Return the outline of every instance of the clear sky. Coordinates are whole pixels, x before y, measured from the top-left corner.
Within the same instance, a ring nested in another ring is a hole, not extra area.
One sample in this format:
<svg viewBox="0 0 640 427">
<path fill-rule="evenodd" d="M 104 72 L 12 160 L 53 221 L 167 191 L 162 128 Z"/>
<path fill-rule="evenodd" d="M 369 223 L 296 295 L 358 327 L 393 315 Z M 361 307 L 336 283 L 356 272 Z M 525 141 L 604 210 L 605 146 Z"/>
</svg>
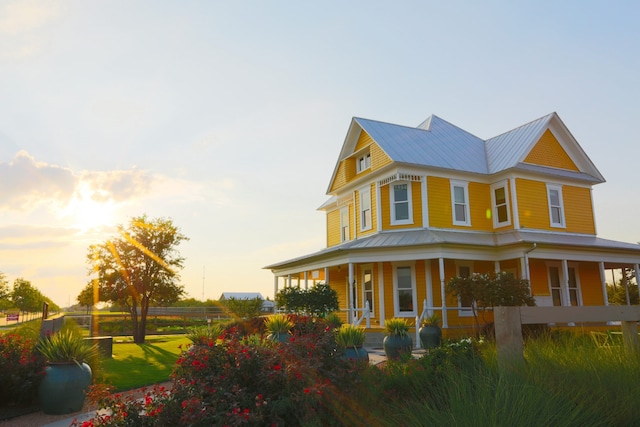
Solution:
<svg viewBox="0 0 640 427">
<path fill-rule="evenodd" d="M 187 261 L 181 278 L 190 297 L 217 299 L 223 291 L 259 292 L 273 298 L 273 277 L 263 266 L 325 248 L 325 217 L 317 208 L 328 198 L 325 193 L 352 116 L 416 126 L 432 113 L 486 140 L 555 110 L 608 181 L 593 189 L 599 237 L 632 242 L 640 241 L 638 174 L 640 158 L 640 3 L 633 1 L 389 1 L 22 1 L 0 0 L 0 269 L 11 281 L 22 276 L 61 306 L 71 305 L 88 280 L 86 254 L 90 244 L 103 242 L 133 216 L 168 217 L 191 239 L 178 248 Z"/>
</svg>

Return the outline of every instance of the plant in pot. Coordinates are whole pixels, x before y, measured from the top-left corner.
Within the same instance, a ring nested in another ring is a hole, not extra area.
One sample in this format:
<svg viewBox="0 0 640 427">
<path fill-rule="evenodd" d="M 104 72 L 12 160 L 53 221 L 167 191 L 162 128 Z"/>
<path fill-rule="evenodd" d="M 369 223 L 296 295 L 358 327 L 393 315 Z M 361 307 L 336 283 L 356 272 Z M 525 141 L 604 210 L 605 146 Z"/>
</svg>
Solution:
<svg viewBox="0 0 640 427">
<path fill-rule="evenodd" d="M 419 331 L 419 335 L 422 347 L 425 349 L 429 349 L 438 347 L 440 345 L 442 337 L 442 333 L 439 325 L 440 319 L 436 314 L 432 314 L 432 315 L 425 318 L 422 323 L 422 326 Z"/>
<path fill-rule="evenodd" d="M 383 340 L 383 348 L 388 359 L 395 360 L 399 359 L 402 354 L 411 354 L 413 346 L 413 342 L 409 334 L 409 324 L 404 318 L 393 318 L 385 321 L 385 330 L 387 334 Z"/>
<path fill-rule="evenodd" d="M 85 394 L 92 382 L 92 370 L 87 362 L 97 359 L 98 353 L 97 347 L 85 341 L 79 331 L 68 328 L 64 328 L 53 335 L 42 337 L 38 340 L 37 348 L 47 361 L 47 365 L 45 369 L 45 375 L 38 388 L 38 394 L 43 412 L 47 414 L 65 414 L 80 411 L 84 405 Z"/>
<path fill-rule="evenodd" d="M 186 335 L 187 338 L 191 341 L 194 346 L 198 345 L 205 346 L 211 346 L 215 345 L 217 339 L 222 335 L 224 331 L 224 327 L 218 323 L 219 324 L 197 326 L 190 329 Z"/>
<path fill-rule="evenodd" d="M 335 337 L 336 342 L 343 350 L 345 359 L 349 360 L 360 361 L 364 360 L 369 361 L 369 356 L 367 350 L 363 348 L 363 346 L 365 339 L 365 333 L 364 328 L 348 324 L 343 324 L 340 328 L 336 330 Z"/>
<path fill-rule="evenodd" d="M 286 342 L 289 338 L 291 334 L 290 332 L 294 325 L 288 315 L 281 313 L 268 316 L 265 321 L 265 328 L 268 333 L 267 338 L 276 341 L 282 342 Z"/>
</svg>

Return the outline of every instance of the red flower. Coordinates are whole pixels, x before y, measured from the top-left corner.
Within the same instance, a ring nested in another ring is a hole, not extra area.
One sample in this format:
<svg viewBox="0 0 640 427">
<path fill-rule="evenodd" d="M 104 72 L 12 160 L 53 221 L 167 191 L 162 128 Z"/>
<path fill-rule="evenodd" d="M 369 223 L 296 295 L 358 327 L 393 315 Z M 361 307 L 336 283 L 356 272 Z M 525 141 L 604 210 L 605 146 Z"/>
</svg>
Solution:
<svg viewBox="0 0 640 427">
<path fill-rule="evenodd" d="M 277 371 L 279 371 L 281 369 L 281 365 L 279 364 L 275 364 L 277 365 L 274 365 L 273 369 Z"/>
</svg>

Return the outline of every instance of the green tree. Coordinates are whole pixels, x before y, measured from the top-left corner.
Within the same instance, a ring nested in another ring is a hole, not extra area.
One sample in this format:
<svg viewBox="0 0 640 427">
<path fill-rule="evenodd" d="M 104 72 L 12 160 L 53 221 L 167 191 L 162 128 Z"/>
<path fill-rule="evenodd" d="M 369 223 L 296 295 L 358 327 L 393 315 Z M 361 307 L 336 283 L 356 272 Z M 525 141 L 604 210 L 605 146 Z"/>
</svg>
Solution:
<svg viewBox="0 0 640 427">
<path fill-rule="evenodd" d="M 614 305 L 636 305 L 640 304 L 640 299 L 638 293 L 638 287 L 636 283 L 634 269 L 623 269 L 623 275 L 617 282 L 612 285 L 607 283 L 607 293 L 609 304 Z"/>
<path fill-rule="evenodd" d="M 11 291 L 9 287 L 9 283 L 4 273 L 0 272 L 0 309 L 4 310 L 11 307 Z"/>
<path fill-rule="evenodd" d="M 88 315 L 90 311 L 99 300 L 99 298 L 95 298 L 94 294 L 95 290 L 94 281 L 90 281 L 80 293 L 77 297 L 77 300 L 80 305 L 85 307 Z"/>
<path fill-rule="evenodd" d="M 452 277 L 446 285 L 446 292 L 459 298 L 465 306 L 469 306 L 474 317 L 475 325 L 479 330 L 478 311 L 482 312 L 485 324 L 484 314 L 486 309 L 498 306 L 535 306 L 535 299 L 531 296 L 528 279 L 517 279 L 512 273 L 500 272 L 491 274 L 481 274 L 475 273 L 469 276 Z"/>
<path fill-rule="evenodd" d="M 126 229 L 122 224 L 118 228 L 119 235 L 103 243 L 90 246 L 86 261 L 92 266 L 91 273 L 99 289 L 98 293 L 100 301 L 111 302 L 126 308 L 132 320 L 134 343 L 145 343 L 148 308 L 153 304 L 163 306 L 178 301 L 184 292 L 183 286 L 179 284 L 179 272 L 183 267 L 184 258 L 180 257 L 177 247 L 182 241 L 188 240 L 170 220 L 162 218 L 150 219 L 144 215 L 131 219 Z"/>
<path fill-rule="evenodd" d="M 262 315 L 263 299 L 258 297 L 250 299 L 239 299 L 234 297 L 220 300 L 220 304 L 239 318 L 247 320 Z"/>
<path fill-rule="evenodd" d="M 38 289 L 33 286 L 30 282 L 22 278 L 19 278 L 14 281 L 12 294 L 11 295 L 12 304 L 23 312 L 37 312 L 41 310 L 43 301 L 45 303 L 45 298 Z"/>
<path fill-rule="evenodd" d="M 322 282 L 317 284 L 308 290 L 304 290 L 297 287 L 289 287 L 285 288 L 276 294 L 275 299 L 277 305 L 289 312 L 298 313 L 305 313 L 318 316 L 325 315 L 338 309 L 339 305 L 337 292 L 327 284 Z"/>
</svg>

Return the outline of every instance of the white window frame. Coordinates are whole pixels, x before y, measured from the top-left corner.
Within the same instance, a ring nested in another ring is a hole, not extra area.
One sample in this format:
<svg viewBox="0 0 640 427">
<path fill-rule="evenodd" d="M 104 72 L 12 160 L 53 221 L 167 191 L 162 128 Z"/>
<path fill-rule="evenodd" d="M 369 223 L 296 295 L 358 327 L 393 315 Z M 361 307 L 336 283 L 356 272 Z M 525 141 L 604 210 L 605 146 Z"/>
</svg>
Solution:
<svg viewBox="0 0 640 427">
<path fill-rule="evenodd" d="M 357 173 L 360 173 L 371 168 L 371 155 L 369 151 L 361 156 L 360 155 L 357 159 L 356 165 L 357 169 Z"/>
<path fill-rule="evenodd" d="M 564 207 L 562 191 L 562 186 L 558 185 L 551 184 L 547 184 L 547 190 L 548 204 L 550 224 L 551 227 L 566 228 L 566 225 L 564 213 Z M 551 198 L 552 191 L 556 191 L 558 195 L 558 204 L 556 205 L 552 204 L 552 196 Z M 554 222 L 554 217 L 553 213 L 554 209 L 559 209 L 559 222 Z"/>
<path fill-rule="evenodd" d="M 464 181 L 460 181 L 452 180 L 450 183 L 451 198 L 452 208 L 452 220 L 454 225 L 463 226 L 471 226 L 470 213 L 469 199 L 468 186 L 468 182 Z M 464 201 L 463 205 L 464 209 L 465 220 L 461 221 L 456 218 L 456 205 L 461 204 L 455 201 L 455 190 L 456 186 L 463 189 Z"/>
<path fill-rule="evenodd" d="M 493 211 L 493 218 L 494 228 L 497 228 L 511 225 L 511 219 L 509 197 L 509 189 L 507 181 L 502 181 L 492 185 L 491 188 L 491 196 Z M 504 190 L 505 198 L 504 205 L 498 205 L 495 192 L 501 188 Z M 499 206 L 505 206 L 506 210 L 507 219 L 501 222 L 499 218 L 498 212 Z"/>
<path fill-rule="evenodd" d="M 393 263 L 393 289 L 394 309 L 395 317 L 403 317 L 414 318 L 418 315 L 417 308 L 417 299 L 415 266 L 414 263 Z M 400 305 L 398 291 L 398 268 L 410 268 L 411 285 L 412 303 L 413 310 L 409 311 L 400 311 Z"/>
<path fill-rule="evenodd" d="M 360 230 L 363 231 L 372 230 L 372 215 L 371 190 L 370 185 L 359 190 L 360 202 Z M 368 223 L 365 224 L 365 218 L 368 219 Z M 368 218 L 366 215 L 366 210 L 368 210 Z M 365 204 L 365 199 L 369 203 Z M 365 208 L 368 204 L 368 209 Z"/>
<path fill-rule="evenodd" d="M 459 277 L 461 268 L 469 268 L 469 276 L 474 275 L 473 262 L 467 261 L 456 261 L 456 276 Z M 457 301 L 458 299 L 458 317 L 473 317 L 473 311 L 471 307 L 463 307 L 461 299 L 458 295 Z"/>
<path fill-rule="evenodd" d="M 371 294 L 371 303 L 369 307 L 370 311 L 370 315 L 374 317 L 375 297 L 374 279 L 373 266 L 371 265 L 366 265 L 362 267 L 361 280 L 362 278 L 362 293 L 363 309 L 365 303 L 367 300 L 367 292 L 365 286 L 366 272 L 368 271 L 370 276 L 371 288 L 370 292 Z"/>
<path fill-rule="evenodd" d="M 340 234 L 341 242 L 345 242 L 350 240 L 351 235 L 350 231 L 349 212 L 349 207 L 347 206 L 340 209 Z M 344 223 L 346 219 L 346 224 Z"/>
<path fill-rule="evenodd" d="M 395 181 L 389 184 L 389 193 L 391 220 L 391 225 L 400 225 L 413 224 L 412 192 L 412 183 L 409 181 Z M 395 202 L 395 185 L 407 185 L 407 198 L 406 202 L 408 207 L 408 219 L 396 219 L 396 204 L 405 203 L 405 201 Z"/>
<path fill-rule="evenodd" d="M 583 306 L 581 290 L 580 277 L 578 264 L 574 263 L 568 263 L 567 268 L 567 274 L 573 269 L 575 276 L 575 283 L 573 287 L 568 278 L 565 279 L 562 267 L 562 263 L 558 262 L 547 262 L 547 273 L 549 292 L 552 306 L 556 306 L 553 300 L 553 290 L 557 288 L 560 293 L 560 306 L 565 306 L 569 305 L 574 306 L 571 302 L 571 293 L 575 291 L 575 299 L 577 306 Z M 559 281 L 559 288 L 552 287 L 551 274 L 551 268 L 557 268 Z M 564 290 L 565 280 L 568 287 L 570 301 L 566 301 L 566 295 Z"/>
</svg>

